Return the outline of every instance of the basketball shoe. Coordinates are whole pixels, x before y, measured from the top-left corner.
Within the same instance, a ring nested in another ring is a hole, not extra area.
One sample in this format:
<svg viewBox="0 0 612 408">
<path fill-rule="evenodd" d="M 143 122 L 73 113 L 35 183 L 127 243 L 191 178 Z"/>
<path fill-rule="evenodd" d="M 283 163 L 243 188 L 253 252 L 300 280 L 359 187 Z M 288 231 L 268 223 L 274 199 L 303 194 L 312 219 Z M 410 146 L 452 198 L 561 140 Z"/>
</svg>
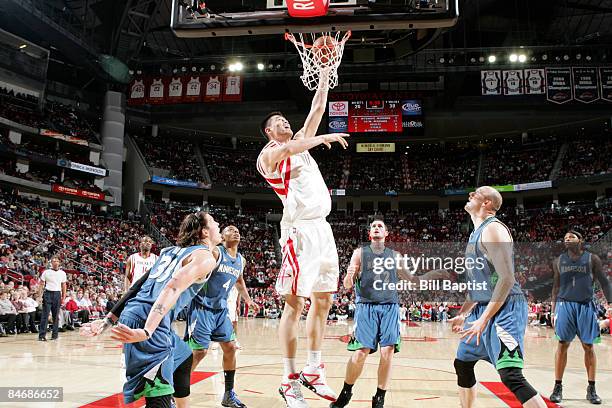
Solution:
<svg viewBox="0 0 612 408">
<path fill-rule="evenodd" d="M 309 408 L 302 394 L 299 379 L 300 375 L 296 373 L 294 374 L 290 374 L 288 378 L 284 378 L 279 389 L 279 392 L 286 404 L 287 408 Z"/>
<path fill-rule="evenodd" d="M 337 396 L 331 388 L 327 385 L 325 376 L 324 365 L 320 364 L 318 367 L 314 367 L 307 365 L 300 374 L 300 382 L 307 388 L 319 396 L 329 401 L 336 401 Z"/>
</svg>

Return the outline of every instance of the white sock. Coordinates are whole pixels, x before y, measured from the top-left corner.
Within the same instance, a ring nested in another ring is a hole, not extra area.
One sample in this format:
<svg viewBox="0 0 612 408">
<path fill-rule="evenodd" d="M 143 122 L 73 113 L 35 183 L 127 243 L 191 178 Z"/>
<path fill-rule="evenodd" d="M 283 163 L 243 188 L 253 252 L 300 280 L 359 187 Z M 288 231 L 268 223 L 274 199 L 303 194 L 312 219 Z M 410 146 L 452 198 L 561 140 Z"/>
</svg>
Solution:
<svg viewBox="0 0 612 408">
<path fill-rule="evenodd" d="M 308 358 L 307 363 L 309 366 L 314 368 L 319 366 L 321 364 L 322 352 L 320 351 L 308 351 Z"/>
<path fill-rule="evenodd" d="M 283 358 L 284 370 L 284 378 L 288 378 L 290 374 L 297 373 L 296 364 L 296 359 L 294 358 Z"/>
</svg>

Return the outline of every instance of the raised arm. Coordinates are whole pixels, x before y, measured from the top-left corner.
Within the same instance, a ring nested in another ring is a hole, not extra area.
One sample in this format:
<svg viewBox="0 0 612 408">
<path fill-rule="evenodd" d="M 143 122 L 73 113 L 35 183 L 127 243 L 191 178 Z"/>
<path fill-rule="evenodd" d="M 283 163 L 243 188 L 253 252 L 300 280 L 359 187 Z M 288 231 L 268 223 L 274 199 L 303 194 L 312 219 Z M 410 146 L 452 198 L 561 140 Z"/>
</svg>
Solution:
<svg viewBox="0 0 612 408">
<path fill-rule="evenodd" d="M 301 129 L 295 134 L 294 139 L 300 139 L 302 138 L 307 139 L 315 136 L 325 111 L 328 93 L 328 72 L 323 70 L 320 74 L 318 87 L 311 104 L 311 109 L 302 129 Z"/>
<path fill-rule="evenodd" d="M 361 248 L 356 248 L 353 253 L 349 265 L 347 269 L 347 273 L 343 280 L 343 284 L 345 288 L 349 289 L 353 287 L 356 280 L 359 276 L 361 267 Z"/>
<path fill-rule="evenodd" d="M 331 148 L 331 143 L 337 142 L 341 144 L 344 149 L 346 149 L 349 143 L 344 139 L 350 135 L 343 133 L 337 133 L 335 134 L 327 134 L 314 138 L 302 138 L 295 140 L 291 140 L 279 146 L 266 149 L 261 156 L 261 163 L 264 169 L 268 173 L 272 173 L 279 163 L 291 156 L 298 154 L 311 149 L 321 144 L 325 145 L 329 148 Z"/>
</svg>

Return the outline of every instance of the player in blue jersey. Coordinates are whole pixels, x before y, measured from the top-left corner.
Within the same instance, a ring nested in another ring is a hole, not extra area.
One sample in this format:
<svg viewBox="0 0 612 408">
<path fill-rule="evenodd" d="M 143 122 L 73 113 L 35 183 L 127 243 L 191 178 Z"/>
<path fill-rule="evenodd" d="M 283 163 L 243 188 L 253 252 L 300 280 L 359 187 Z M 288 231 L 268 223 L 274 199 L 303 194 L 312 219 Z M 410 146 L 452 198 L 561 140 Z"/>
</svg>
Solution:
<svg viewBox="0 0 612 408">
<path fill-rule="evenodd" d="M 166 248 L 161 251 L 159 258 L 143 280 L 137 282 L 138 291 L 124 306 L 119 319 L 120 324 L 112 329 L 112 338 L 125 343 L 124 350 L 126 358 L 126 382 L 124 386 L 124 401 L 129 403 L 144 397 L 148 408 L 171 408 L 173 397 L 178 408 L 187 407 L 187 398 L 190 392 L 190 371 L 192 363 L 191 349 L 174 332 L 171 325 L 179 311 L 189 304 L 209 277 L 216 264 L 211 249 L 221 241 L 218 223 L 207 213 L 201 211 L 185 217 L 181 224 L 177 241 L 178 246 Z M 96 325 L 96 333 L 100 331 Z"/>
<path fill-rule="evenodd" d="M 493 364 L 497 370 L 502 381 L 525 407 L 546 407 L 544 400 L 522 375 L 523 364 L 524 338 L 527 322 L 528 310 L 526 300 L 514 276 L 513 241 L 510 231 L 496 216 L 502 204 L 502 198 L 497 190 L 483 185 L 470 194 L 464 209 L 470 214 L 475 229 L 470 236 L 465 255 L 466 270 L 465 279 L 472 283 L 472 290 L 468 290 L 468 298 L 462 307 L 457 317 L 451 319 L 453 331 L 461 333 L 463 339 L 459 345 L 454 365 L 457 376 L 461 406 L 465 408 L 474 407 L 477 391 L 474 367 L 479 360 L 484 360 Z"/>
<path fill-rule="evenodd" d="M 380 349 L 377 390 L 372 399 L 372 408 L 383 408 L 386 392 L 391 380 L 391 372 L 394 353 L 399 352 L 401 338 L 400 333 L 400 319 L 399 296 L 395 287 L 399 278 L 416 283 L 421 280 L 433 280 L 449 276 L 446 271 L 434 270 L 420 277 L 409 274 L 397 260 L 400 254 L 384 244 L 389 233 L 383 220 L 374 220 L 370 225 L 369 236 L 371 243 L 355 249 L 343 281 L 344 286 L 348 289 L 355 287 L 356 303 L 354 335 L 347 348 L 354 352 L 347 365 L 343 389 L 335 402 L 330 403 L 330 408 L 343 408 L 348 405 L 352 396 L 352 388 L 361 374 L 368 355 Z"/>
<path fill-rule="evenodd" d="M 245 259 L 238 251 L 238 246 L 240 242 L 240 233 L 237 227 L 230 225 L 224 229 L 222 234 L 223 244 L 213 249 L 213 255 L 216 259 L 216 265 L 208 281 L 191 303 L 185 337 L 193 352 L 192 372 L 206 355 L 211 341 L 218 341 L 223 352 L 223 364 L 225 384 L 225 391 L 221 406 L 235 408 L 243 408 L 247 407 L 237 397 L 233 389 L 236 366 L 236 346 L 233 336 L 234 332 L 228 309 L 228 297 L 234 285 L 250 307 L 257 308 L 248 293 L 243 275 L 245 264 Z"/>
<path fill-rule="evenodd" d="M 586 398 L 591 404 L 601 404 L 602 400 L 597 394 L 595 389 L 596 359 L 593 344 L 600 342 L 600 330 L 598 322 L 596 306 L 593 299 L 595 279 L 599 282 L 608 302 L 612 301 L 612 289 L 608 280 L 602 270 L 602 262 L 598 256 L 583 249 L 584 241 L 581 234 L 575 231 L 568 231 L 564 237 L 566 251 L 553 261 L 553 272 L 554 280 L 552 294 L 553 302 L 552 306 L 553 324 L 559 342 L 555 358 L 555 386 L 549 400 L 557 403 L 562 401 L 562 380 L 567 361 L 567 350 L 577 334 L 584 350 L 584 358 L 588 379 L 588 384 Z"/>
</svg>

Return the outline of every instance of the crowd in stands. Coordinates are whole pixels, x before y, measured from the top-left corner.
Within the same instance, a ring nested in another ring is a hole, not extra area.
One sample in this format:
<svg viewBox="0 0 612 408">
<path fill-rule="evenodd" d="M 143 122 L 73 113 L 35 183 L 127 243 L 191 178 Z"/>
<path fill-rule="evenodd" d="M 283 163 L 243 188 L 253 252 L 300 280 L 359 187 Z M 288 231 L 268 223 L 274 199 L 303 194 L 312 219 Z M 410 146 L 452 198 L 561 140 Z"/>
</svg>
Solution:
<svg viewBox="0 0 612 408">
<path fill-rule="evenodd" d="M 202 171 L 196 157 L 193 143 L 188 140 L 174 138 L 170 135 L 161 131 L 157 136 L 146 135 L 142 132 L 135 132 L 131 135 L 137 143 L 149 167 L 161 169 L 169 171 L 169 176 L 176 179 L 196 182 L 203 181 Z"/>
<path fill-rule="evenodd" d="M 563 159 L 558 178 L 567 178 L 612 173 L 612 163 L 609 159 L 612 153 L 612 138 L 605 132 L 600 136 L 584 136 L 578 139 L 562 139 L 554 136 L 524 140 L 520 137 L 510 137 L 483 142 L 407 144 L 396 143 L 396 153 L 356 153 L 352 144 L 347 151 L 318 147 L 311 150 L 328 187 L 333 189 L 396 191 L 461 189 L 473 187 L 477 184 L 499 185 L 551 180 L 552 173 L 562 145 L 567 142 L 567 153 Z M 201 150 L 213 184 L 219 186 L 260 188 L 268 186 L 255 168 L 256 160 L 263 144 L 256 142 L 233 141 L 209 137 L 201 145 Z M 154 148 L 145 150 L 146 157 L 154 157 L 158 154 Z"/>
<path fill-rule="evenodd" d="M 6 88 L 0 88 L 0 116 L 20 124 L 31 127 L 48 129 L 66 135 L 74 137 L 98 144 L 100 143 L 96 130 L 99 126 L 91 124 L 78 109 L 73 106 L 63 104 L 57 101 L 46 100 L 41 111 L 38 99 L 28 95 L 20 94 Z"/>
<path fill-rule="evenodd" d="M 568 151 L 559 175 L 560 178 L 571 178 L 600 175 L 612 173 L 612 136 L 611 132 L 607 132 L 597 137 L 587 137 L 583 135 L 571 141 L 569 145 Z"/>
<path fill-rule="evenodd" d="M 16 165 L 16 160 L 9 158 L 0 156 L 0 172 L 9 176 L 44 184 L 57 184 L 72 188 L 76 188 L 93 192 L 102 193 L 103 191 L 94 183 L 92 175 L 68 169 L 64 169 L 59 167 L 39 164 L 31 161 L 27 172 L 18 171 Z M 62 173 L 65 175 L 62 181 Z"/>
<path fill-rule="evenodd" d="M 537 181 L 544 181 L 551 180 L 550 176 L 559 150 L 559 142 L 555 137 L 525 143 L 516 138 L 506 138 L 492 144 L 485 151 L 486 162 L 483 175 L 483 185 L 499 185 L 514 184 Z"/>
<path fill-rule="evenodd" d="M 67 329 L 100 315 L 121 295 L 124 263 L 128 255 L 137 250 L 137 240 L 145 232 L 139 223 L 77 211 L 73 208 L 61 208 L 46 202 L 3 194 L 0 201 L 0 272 L 3 283 L 0 292 L 5 292 L 15 310 L 15 319 L 11 318 L 12 309 L 4 299 L 0 299 L 0 311 L 10 310 L 7 316 L 0 319 L 8 333 L 32 331 L 32 308 L 37 309 L 40 270 L 46 266 L 52 254 L 61 256 L 63 269 L 69 271 L 69 293 L 63 308 L 62 325 Z M 596 240 L 612 227 L 612 204 L 605 202 L 599 206 L 583 205 L 531 210 L 521 210 L 511 207 L 499 215 L 512 230 L 515 240 L 533 243 L 532 253 L 521 249 L 522 262 L 516 262 L 517 278 L 525 288 L 533 280 L 550 283 L 552 250 L 547 251 L 536 245 L 538 241 L 560 241 L 565 231 L 570 228 L 582 230 L 589 241 Z M 262 315 L 276 317 L 282 312 L 283 301 L 275 292 L 274 285 L 278 269 L 278 232 L 274 224 L 266 222 L 266 211 L 212 206 L 209 210 L 222 227 L 233 224 L 242 232 L 240 250 L 246 258 L 245 280 L 253 298 L 261 307 Z M 469 229 L 468 219 L 463 210 L 423 210 L 403 213 L 393 212 L 375 215 L 384 217 L 390 231 L 388 240 L 403 249 L 417 248 L 403 245 L 423 245 L 427 243 L 456 242 L 459 251 L 463 250 Z M 367 226 L 375 216 L 370 213 L 357 211 L 350 213 L 335 211 L 328 217 L 336 238 L 342 279 L 353 250 L 367 240 Z M 443 291 L 431 291 L 425 299 L 412 292 L 403 293 L 401 299 L 406 318 L 413 320 L 443 321 L 451 316 L 453 308 L 462 301 L 461 296 Z M 195 211 L 193 205 L 147 203 L 151 220 L 171 242 L 175 239 L 178 225 L 185 214 Z M 341 287 L 336 295 L 330 318 L 343 319 L 354 312 L 353 292 Z M 612 266 L 612 254 L 604 259 L 609 271 Z"/>
<path fill-rule="evenodd" d="M 31 323 L 22 319 L 20 313 L 31 313 L 31 307 L 37 308 L 36 322 L 39 320 L 41 299 L 39 273 L 48 266 L 51 255 L 58 255 L 62 261 L 62 267 L 68 274 L 68 293 L 60 319 L 61 327 L 71 328 L 74 322 L 85 322 L 90 318 L 95 318 L 106 310 L 108 302 L 114 302 L 123 291 L 123 274 L 125 262 L 128 256 L 137 250 L 138 239 L 145 233 L 141 223 L 92 214 L 87 208 L 71 207 L 61 207 L 49 202 L 3 194 L 0 198 L 0 272 L 2 279 L 0 293 L 7 292 L 10 298 L 17 292 L 28 292 L 36 302 L 36 307 L 30 300 L 22 306 L 12 303 L 19 314 L 13 323 L 6 321 L 9 334 L 13 332 L 26 332 L 31 329 Z"/>
</svg>

